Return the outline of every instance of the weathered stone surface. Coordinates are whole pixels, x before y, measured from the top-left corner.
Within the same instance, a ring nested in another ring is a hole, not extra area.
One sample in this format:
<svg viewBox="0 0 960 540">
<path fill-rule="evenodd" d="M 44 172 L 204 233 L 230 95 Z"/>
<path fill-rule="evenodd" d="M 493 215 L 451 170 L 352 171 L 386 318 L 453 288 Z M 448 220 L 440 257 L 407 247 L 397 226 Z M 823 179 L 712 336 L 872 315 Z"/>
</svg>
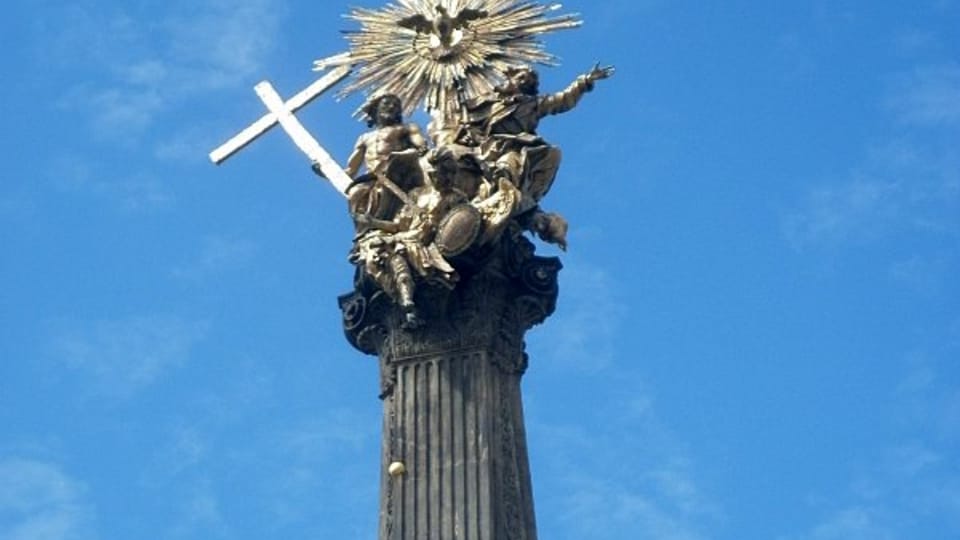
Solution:
<svg viewBox="0 0 960 540">
<path fill-rule="evenodd" d="M 463 279 L 453 291 L 443 287 L 420 286 L 416 294 L 424 324 L 416 330 L 405 329 L 403 312 L 387 295 L 359 276 L 355 291 L 340 298 L 346 334 L 352 344 L 365 353 L 378 355 L 381 367 L 381 394 L 384 410 L 383 424 L 380 540 L 535 540 L 536 530 L 523 417 L 520 383 L 528 364 L 523 341 L 525 331 L 546 319 L 555 308 L 559 259 L 534 256 L 532 244 L 514 229 L 491 249 L 456 262 Z M 405 472 L 391 475 L 388 469 L 400 462 Z"/>
</svg>

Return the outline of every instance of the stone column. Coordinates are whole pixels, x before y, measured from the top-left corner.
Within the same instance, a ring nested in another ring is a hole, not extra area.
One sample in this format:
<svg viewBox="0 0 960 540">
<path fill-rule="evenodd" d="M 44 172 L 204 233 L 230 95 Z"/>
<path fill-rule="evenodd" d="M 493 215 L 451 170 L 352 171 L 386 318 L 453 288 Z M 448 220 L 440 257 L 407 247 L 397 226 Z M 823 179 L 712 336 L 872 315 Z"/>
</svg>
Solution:
<svg viewBox="0 0 960 540">
<path fill-rule="evenodd" d="M 390 298 L 360 276 L 355 291 L 340 298 L 347 338 L 358 350 L 379 356 L 381 368 L 381 396 L 384 405 L 379 540 L 536 540 L 536 529 L 521 398 L 520 380 L 527 367 L 523 333 L 553 313 L 557 294 L 557 275 L 561 267 L 559 259 L 534 256 L 532 243 L 517 234 L 505 235 L 496 247 L 473 259 L 455 261 L 463 279 L 452 292 L 422 284 L 415 299 L 426 324 L 418 330 L 401 329 L 401 314 Z M 387 470 L 392 463 L 403 463 L 405 474 L 391 475 Z"/>
</svg>

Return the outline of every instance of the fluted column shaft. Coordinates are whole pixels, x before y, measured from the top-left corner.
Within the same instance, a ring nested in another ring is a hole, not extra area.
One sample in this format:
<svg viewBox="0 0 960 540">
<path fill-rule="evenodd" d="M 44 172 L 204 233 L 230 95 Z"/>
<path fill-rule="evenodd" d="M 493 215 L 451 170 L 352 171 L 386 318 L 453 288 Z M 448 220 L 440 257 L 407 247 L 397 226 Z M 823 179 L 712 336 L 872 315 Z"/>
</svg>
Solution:
<svg viewBox="0 0 960 540">
<path fill-rule="evenodd" d="M 394 392 L 384 399 L 384 425 L 383 458 L 384 471 L 394 462 L 403 463 L 407 472 L 396 477 L 384 472 L 381 504 L 381 538 L 387 540 L 497 540 L 502 539 L 535 540 L 536 534 L 520 393 L 520 374 L 503 372 L 484 350 L 454 352 L 398 363 Z"/>
<path fill-rule="evenodd" d="M 520 383 L 527 366 L 523 337 L 528 328 L 543 321 L 554 309 L 557 292 L 556 279 L 560 266 L 558 259 L 537 257 L 516 237 L 501 252 L 490 255 L 452 291 L 420 286 L 416 302 L 427 325 L 414 331 L 402 327 L 402 313 L 385 294 L 361 280 L 353 293 L 340 297 L 347 337 L 359 350 L 379 356 L 384 410 L 379 540 L 537 540 Z M 391 464 L 402 464 L 403 473 L 391 474 Z"/>
</svg>

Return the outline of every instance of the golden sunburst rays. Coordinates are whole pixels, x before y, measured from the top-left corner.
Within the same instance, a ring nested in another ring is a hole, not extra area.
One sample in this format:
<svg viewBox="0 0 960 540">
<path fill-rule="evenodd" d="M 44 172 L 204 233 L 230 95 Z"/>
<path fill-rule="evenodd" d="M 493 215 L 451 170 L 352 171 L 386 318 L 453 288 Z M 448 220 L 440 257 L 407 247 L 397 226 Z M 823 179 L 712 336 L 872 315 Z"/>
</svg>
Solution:
<svg viewBox="0 0 960 540">
<path fill-rule="evenodd" d="M 577 14 L 554 14 L 561 9 L 560 4 L 542 4 L 529 0 L 399 0 L 380 9 L 355 8 L 346 17 L 359 23 L 360 29 L 345 32 L 350 48 L 348 52 L 316 61 L 314 70 L 318 71 L 341 65 L 353 65 L 353 78 L 339 93 L 340 98 L 359 91 L 369 95 L 395 94 L 401 98 L 407 115 L 422 105 L 427 111 L 439 111 L 444 117 L 459 109 L 463 101 L 488 93 L 503 82 L 503 74 L 508 68 L 534 64 L 554 65 L 557 58 L 547 52 L 538 36 L 551 32 L 579 27 L 582 22 Z"/>
</svg>

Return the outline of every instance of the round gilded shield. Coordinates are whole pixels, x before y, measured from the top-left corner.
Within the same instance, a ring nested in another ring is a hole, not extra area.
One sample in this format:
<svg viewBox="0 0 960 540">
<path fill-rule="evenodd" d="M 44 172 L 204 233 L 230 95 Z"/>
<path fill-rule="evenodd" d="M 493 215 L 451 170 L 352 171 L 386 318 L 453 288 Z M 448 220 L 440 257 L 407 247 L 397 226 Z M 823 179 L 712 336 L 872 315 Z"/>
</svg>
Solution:
<svg viewBox="0 0 960 540">
<path fill-rule="evenodd" d="M 473 206 L 469 204 L 462 204 L 452 208 L 440 222 L 438 226 L 435 242 L 442 255 L 452 257 L 460 254 L 470 248 L 479 235 L 482 219 L 479 211 Z"/>
</svg>

